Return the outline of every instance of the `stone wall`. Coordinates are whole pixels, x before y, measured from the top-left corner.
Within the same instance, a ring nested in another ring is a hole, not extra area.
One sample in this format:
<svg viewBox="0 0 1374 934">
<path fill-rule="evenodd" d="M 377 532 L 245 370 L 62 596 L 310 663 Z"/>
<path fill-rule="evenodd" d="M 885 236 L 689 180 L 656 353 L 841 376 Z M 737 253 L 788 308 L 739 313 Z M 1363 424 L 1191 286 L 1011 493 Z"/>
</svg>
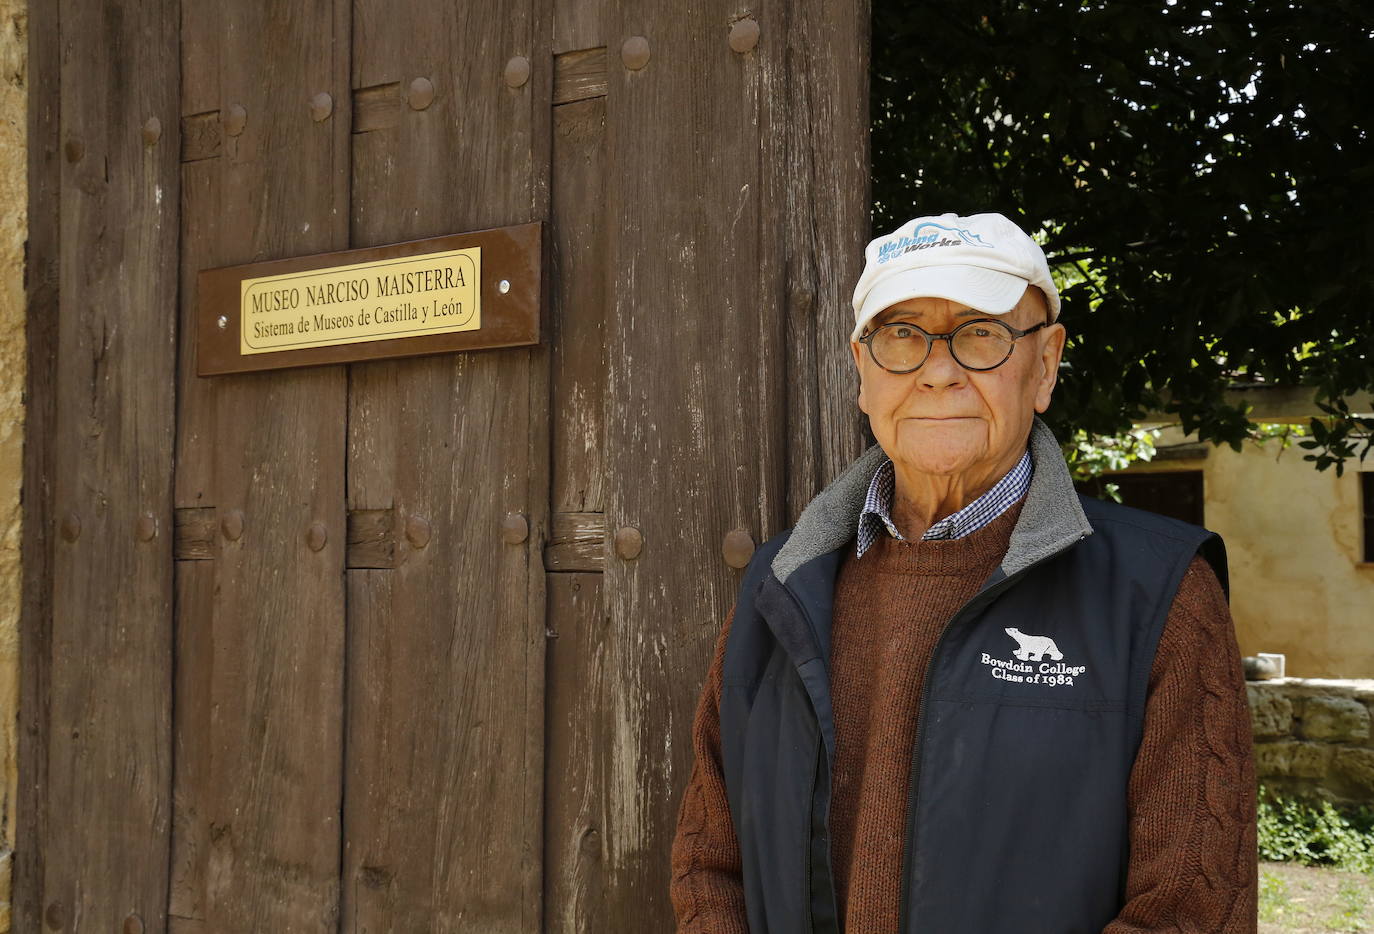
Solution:
<svg viewBox="0 0 1374 934">
<path fill-rule="evenodd" d="M 0 934 L 11 930 L 11 875 L 17 787 L 18 619 L 20 584 L 20 490 L 23 446 L 25 357 L 24 245 L 27 238 L 26 119 L 26 83 L 27 39 L 25 0 L 0 0 L 0 797 Z"/>
<path fill-rule="evenodd" d="M 1374 703 L 1374 680 L 1337 680 L 1286 678 L 1247 684 L 1254 733 L 1256 769 L 1259 780 L 1268 786 L 1292 792 L 1316 793 L 1343 802 L 1374 804 L 1374 733 L 1371 729 L 1371 707 Z"/>
</svg>

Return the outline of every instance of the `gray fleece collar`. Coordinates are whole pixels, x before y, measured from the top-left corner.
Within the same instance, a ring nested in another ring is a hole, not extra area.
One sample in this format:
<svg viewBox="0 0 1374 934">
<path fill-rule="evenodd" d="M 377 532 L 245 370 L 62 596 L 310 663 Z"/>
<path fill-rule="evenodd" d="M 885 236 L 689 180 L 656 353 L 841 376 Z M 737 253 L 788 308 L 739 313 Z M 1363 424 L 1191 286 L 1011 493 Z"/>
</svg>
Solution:
<svg viewBox="0 0 1374 934">
<path fill-rule="evenodd" d="M 1028 441 L 1034 469 L 1027 497 L 1000 566 L 1007 577 L 1093 533 L 1081 506 L 1059 446 L 1048 426 L 1036 415 Z M 870 446 L 807 505 L 789 537 L 771 561 L 772 572 L 784 584 L 790 575 L 807 561 L 846 545 L 856 535 L 859 517 L 872 474 L 887 456 L 879 444 Z"/>
</svg>

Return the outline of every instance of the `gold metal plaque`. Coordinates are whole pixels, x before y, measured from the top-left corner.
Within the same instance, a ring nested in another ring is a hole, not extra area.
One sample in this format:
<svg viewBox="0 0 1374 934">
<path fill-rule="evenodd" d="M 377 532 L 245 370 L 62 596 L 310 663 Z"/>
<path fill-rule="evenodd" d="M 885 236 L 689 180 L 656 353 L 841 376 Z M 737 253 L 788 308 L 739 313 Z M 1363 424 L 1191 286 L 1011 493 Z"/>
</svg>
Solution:
<svg viewBox="0 0 1374 934">
<path fill-rule="evenodd" d="M 199 270 L 192 313 L 196 328 L 196 373 L 211 376 L 539 344 L 547 282 L 542 274 L 544 245 L 541 222 L 394 243 Z"/>
<path fill-rule="evenodd" d="M 240 353 L 245 355 L 473 330 L 481 327 L 480 293 L 481 247 L 477 247 L 244 280 L 240 284 Z"/>
</svg>

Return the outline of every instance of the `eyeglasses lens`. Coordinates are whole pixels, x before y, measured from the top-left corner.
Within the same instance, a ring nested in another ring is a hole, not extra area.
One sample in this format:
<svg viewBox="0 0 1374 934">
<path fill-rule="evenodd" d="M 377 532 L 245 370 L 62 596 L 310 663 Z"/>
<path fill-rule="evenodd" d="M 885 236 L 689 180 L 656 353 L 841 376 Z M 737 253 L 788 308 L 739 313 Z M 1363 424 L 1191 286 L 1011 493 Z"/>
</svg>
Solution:
<svg viewBox="0 0 1374 934">
<path fill-rule="evenodd" d="M 1012 333 L 1000 323 L 979 321 L 960 327 L 951 339 L 953 356 L 960 365 L 972 369 L 986 369 L 998 366 L 1009 356 L 1014 340 Z M 923 364 L 927 353 L 927 339 L 922 332 L 913 327 L 898 323 L 880 329 L 872 343 L 873 354 L 878 363 L 885 368 L 896 371 L 911 370 Z"/>
</svg>

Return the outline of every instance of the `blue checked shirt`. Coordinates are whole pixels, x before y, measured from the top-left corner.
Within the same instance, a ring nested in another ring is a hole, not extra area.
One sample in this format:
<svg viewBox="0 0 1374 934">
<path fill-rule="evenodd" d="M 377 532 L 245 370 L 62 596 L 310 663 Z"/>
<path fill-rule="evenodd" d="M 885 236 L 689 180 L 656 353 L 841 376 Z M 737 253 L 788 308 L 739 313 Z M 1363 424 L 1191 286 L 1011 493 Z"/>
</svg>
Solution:
<svg viewBox="0 0 1374 934">
<path fill-rule="evenodd" d="M 934 523 L 922 536 L 922 540 L 945 540 L 963 537 L 989 524 L 1024 495 L 1028 488 L 1032 472 L 1032 464 L 1029 448 L 1008 472 L 986 492 L 958 511 Z M 905 540 L 893 524 L 891 517 L 891 508 L 895 485 L 895 468 L 892 460 L 887 457 L 874 473 L 860 517 L 857 535 L 857 556 L 861 557 L 884 529 L 895 539 Z"/>
</svg>

